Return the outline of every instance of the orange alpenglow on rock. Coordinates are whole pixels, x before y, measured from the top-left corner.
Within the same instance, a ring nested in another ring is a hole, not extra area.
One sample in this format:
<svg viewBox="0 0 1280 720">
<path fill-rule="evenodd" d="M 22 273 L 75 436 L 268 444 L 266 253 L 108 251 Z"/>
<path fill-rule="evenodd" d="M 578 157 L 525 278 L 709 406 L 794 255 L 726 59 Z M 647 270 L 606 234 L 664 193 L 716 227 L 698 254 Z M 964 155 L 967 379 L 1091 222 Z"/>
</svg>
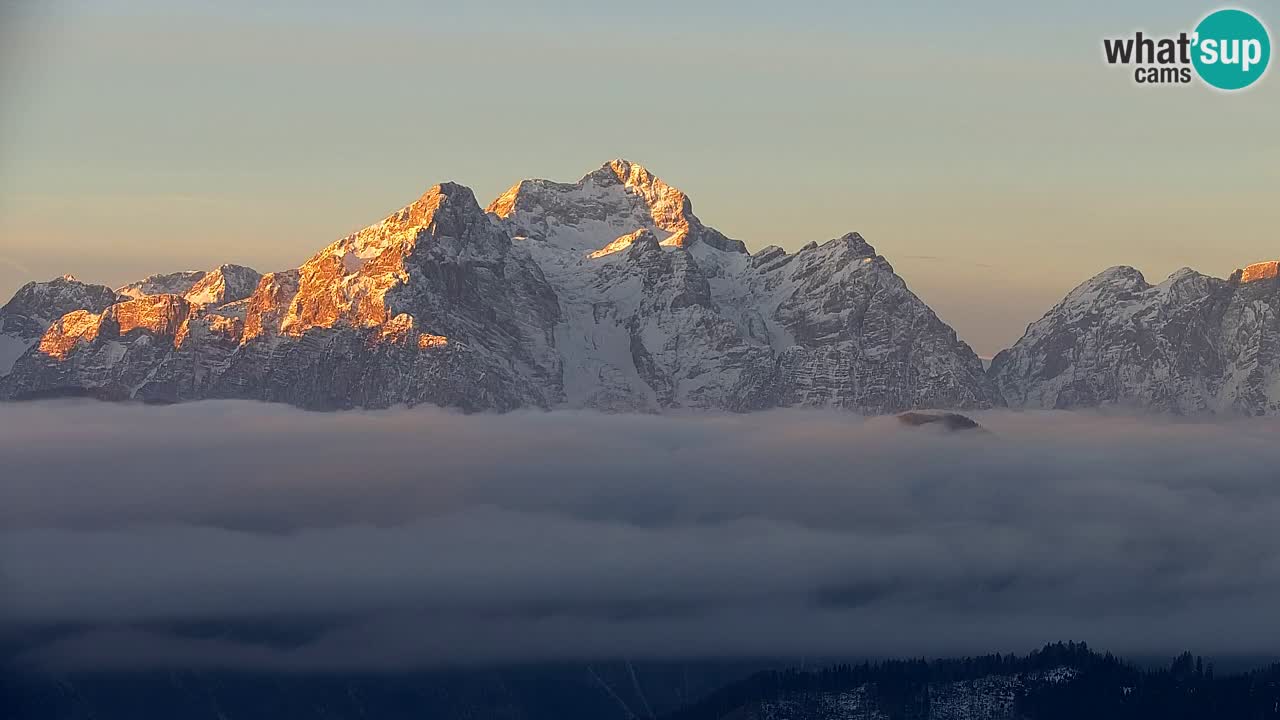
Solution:
<svg viewBox="0 0 1280 720">
<path fill-rule="evenodd" d="M 211 333 L 215 333 L 223 337 L 239 341 L 243 338 L 244 332 L 244 320 L 239 317 L 222 315 L 214 313 L 207 316 L 208 320 L 208 328 Z"/>
<path fill-rule="evenodd" d="M 174 347 L 180 347 L 188 334 L 191 305 L 182 298 L 174 295 L 153 295 L 112 305 L 100 314 L 80 310 L 67 314 L 53 324 L 42 337 L 39 346 L 40 352 L 63 361 L 80 341 L 90 342 L 99 337 L 109 338 L 122 336 L 136 329 L 144 329 L 156 335 L 174 338 Z"/>
<path fill-rule="evenodd" d="M 50 326 L 41 339 L 39 345 L 40 352 L 60 360 L 65 360 L 71 351 L 80 340 L 91 341 L 97 336 L 101 316 L 84 310 L 77 310 L 65 315 Z"/>
<path fill-rule="evenodd" d="M 448 345 L 448 338 L 442 336 L 434 335 L 427 333 L 421 333 L 418 338 L 418 345 L 420 349 L 427 349 L 443 347 Z"/>
<path fill-rule="evenodd" d="M 654 223 L 660 228 L 672 233 L 669 237 L 662 240 L 661 245 L 684 247 L 689 234 L 690 226 L 687 212 L 690 206 L 687 196 L 681 191 L 668 185 L 640 165 L 619 159 L 609 162 L 608 166 L 623 185 L 637 193 L 651 209 L 651 213 Z"/>
<path fill-rule="evenodd" d="M 1242 272 L 1241 283 L 1247 283 L 1263 280 L 1274 279 L 1280 274 L 1280 261 L 1273 260 L 1264 262 L 1254 263 L 1244 268 Z"/>
<path fill-rule="evenodd" d="M 415 328 L 416 323 L 412 315 L 401 313 L 378 327 L 376 335 L 372 338 L 375 343 L 396 343 L 415 342 L 420 349 L 426 349 L 442 347 L 448 345 L 448 338 L 424 332 L 418 332 Z"/>
<path fill-rule="evenodd" d="M 263 275 L 257 287 L 248 299 L 241 343 L 245 344 L 265 334 L 277 326 L 298 291 L 300 273 L 297 269 L 288 271 L 268 273 Z"/>
<path fill-rule="evenodd" d="M 520 211 L 535 212 L 546 210 L 539 205 L 543 194 L 549 191 L 554 195 L 567 193 L 566 197 L 581 197 L 592 203 L 602 201 L 609 188 L 619 188 L 635 202 L 634 210 L 646 216 L 645 224 L 650 225 L 661 245 L 669 247 L 686 247 L 695 231 L 702 230 L 693 216 L 691 202 L 684 192 L 669 185 L 640 165 L 617 158 L 579 180 L 576 190 L 572 185 L 535 180 L 521 181 L 493 201 L 485 210 L 503 219 L 514 219 Z M 587 253 L 593 260 L 626 249 L 635 233 L 615 237 L 607 246 L 591 248 Z"/>
<path fill-rule="evenodd" d="M 263 275 L 241 265 L 155 275 L 114 290 L 59 281 L 35 285 L 0 315 L 0 333 L 16 328 L 26 333 L 3 349 L 7 357 L 21 350 L 0 385 L 0 399 L 69 392 L 159 402 L 236 397 L 325 409 L 433 404 L 473 411 L 563 407 L 649 413 L 674 408 L 746 411 L 783 406 L 843 407 L 862 412 L 896 412 L 913 408 L 985 408 L 1001 402 L 975 355 L 906 285 L 866 242 L 853 235 L 808 245 L 792 256 L 779 249 L 754 258 L 741 243 L 700 222 L 687 195 L 635 163 L 615 159 L 573 182 L 524 179 L 484 210 L 471 190 L 451 182 L 434 186 L 404 207 L 323 247 L 298 268 Z M 44 353 L 27 350 L 43 336 Z"/>
<path fill-rule="evenodd" d="M 415 202 L 374 225 L 336 241 L 309 260 L 300 268 L 297 292 L 281 320 L 280 333 L 297 337 L 312 328 L 330 328 L 340 324 L 356 327 L 376 327 L 393 320 L 387 294 L 410 282 L 410 272 L 406 264 L 421 243 L 460 243 L 470 224 L 483 217 L 470 190 L 452 183 L 444 183 L 432 187 Z M 465 247 L 463 252 L 473 254 L 481 252 L 481 248 Z M 471 207 L 476 211 L 474 217 L 467 214 Z"/>
<path fill-rule="evenodd" d="M 611 242 L 602 249 L 590 253 L 588 257 L 592 259 L 596 259 L 628 249 L 639 238 L 653 235 L 648 229 L 641 229 L 632 233 L 621 236 Z"/>
</svg>

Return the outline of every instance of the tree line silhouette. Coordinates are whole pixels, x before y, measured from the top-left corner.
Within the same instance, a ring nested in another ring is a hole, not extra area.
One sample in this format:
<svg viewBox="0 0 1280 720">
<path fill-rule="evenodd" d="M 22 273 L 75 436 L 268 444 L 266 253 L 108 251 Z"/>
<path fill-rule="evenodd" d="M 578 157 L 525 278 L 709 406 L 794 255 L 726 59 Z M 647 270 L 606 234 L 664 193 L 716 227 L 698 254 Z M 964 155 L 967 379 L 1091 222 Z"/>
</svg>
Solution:
<svg viewBox="0 0 1280 720">
<path fill-rule="evenodd" d="M 1216 673 L 1212 664 L 1187 652 L 1174 659 L 1167 667 L 1144 669 L 1108 653 L 1099 654 L 1083 643 L 1054 643 L 1023 657 L 997 654 L 942 660 L 889 660 L 835 665 L 816 671 L 765 671 L 728 686 L 669 716 L 665 720 L 717 720 L 755 716 L 752 712 L 764 703 L 786 701 L 812 715 L 792 715 L 793 720 L 822 720 L 818 701 L 822 696 L 865 688 L 876 709 L 893 720 L 924 720 L 930 717 L 931 702 L 939 684 L 981 680 L 993 676 L 1021 676 L 1014 698 L 1016 717 L 1032 720 L 1171 720 L 1220 718 L 1234 720 L 1280 720 L 1280 664 L 1248 672 L 1225 675 Z M 1075 671 L 1066 677 L 1048 678 L 1044 675 L 1065 667 Z"/>
</svg>

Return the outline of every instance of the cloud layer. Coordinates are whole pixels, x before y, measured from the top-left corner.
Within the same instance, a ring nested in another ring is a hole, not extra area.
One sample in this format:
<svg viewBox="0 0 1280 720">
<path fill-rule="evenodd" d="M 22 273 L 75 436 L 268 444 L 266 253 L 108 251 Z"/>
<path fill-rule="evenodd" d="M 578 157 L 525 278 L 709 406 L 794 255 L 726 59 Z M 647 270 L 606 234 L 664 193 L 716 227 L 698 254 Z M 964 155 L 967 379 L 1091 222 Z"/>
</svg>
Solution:
<svg viewBox="0 0 1280 720">
<path fill-rule="evenodd" d="M 10 629 L 69 627 L 22 651 L 25 660 L 90 665 L 171 664 L 269 669 L 381 669 L 442 662 L 611 657 L 915 654 L 1024 649 L 1070 637 L 1125 652 L 1256 652 L 1280 647 L 1280 531 L 1280 421 L 1191 422 L 1091 414 L 998 412 L 977 415 L 990 434 L 953 433 L 827 412 L 776 412 L 743 416 L 604 416 L 582 412 L 465 416 L 432 409 L 323 414 L 240 401 L 161 407 L 62 402 L 0 406 L 0 579 L 0 616 Z"/>
</svg>

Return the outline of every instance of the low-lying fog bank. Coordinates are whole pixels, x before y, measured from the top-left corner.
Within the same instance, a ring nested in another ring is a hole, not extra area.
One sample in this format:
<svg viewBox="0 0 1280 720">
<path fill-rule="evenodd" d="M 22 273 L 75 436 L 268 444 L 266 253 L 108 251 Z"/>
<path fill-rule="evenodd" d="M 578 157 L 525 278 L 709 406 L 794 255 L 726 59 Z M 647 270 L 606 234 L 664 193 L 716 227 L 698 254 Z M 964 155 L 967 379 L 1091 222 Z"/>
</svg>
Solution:
<svg viewBox="0 0 1280 720">
<path fill-rule="evenodd" d="M 613 416 L 573 412 L 463 415 L 432 409 L 320 414 L 248 402 L 213 402 L 157 407 L 70 402 L 0 405 L 0 620 L 21 628 L 67 623 L 80 628 L 24 652 L 25 660 L 93 666 L 170 664 L 265 669 L 381 669 L 454 661 L 540 660 L 553 658 L 917 654 L 1027 650 L 1049 639 L 1076 638 L 1122 652 L 1268 652 L 1280 646 L 1280 423 L 1278 419 L 1194 421 L 1087 414 L 990 412 L 972 415 L 991 433 L 952 432 L 836 413 L 784 411 L 735 416 Z M 288 642 L 174 630 L 185 625 L 277 622 L 308 628 Z"/>
</svg>

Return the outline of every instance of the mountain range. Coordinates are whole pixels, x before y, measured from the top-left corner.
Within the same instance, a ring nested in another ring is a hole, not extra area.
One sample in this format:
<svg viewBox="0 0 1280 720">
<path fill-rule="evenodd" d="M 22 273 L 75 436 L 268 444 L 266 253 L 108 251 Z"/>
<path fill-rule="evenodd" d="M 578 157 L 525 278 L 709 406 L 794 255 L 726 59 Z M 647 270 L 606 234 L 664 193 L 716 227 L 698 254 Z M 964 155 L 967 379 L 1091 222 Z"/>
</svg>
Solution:
<svg viewBox="0 0 1280 720">
<path fill-rule="evenodd" d="M 1223 280 L 1183 269 L 1156 286 L 1131 267 L 1111 268 L 1076 288 L 987 368 L 857 232 L 790 252 L 773 245 L 754 251 L 701 222 L 686 195 L 635 163 L 615 159 L 573 183 L 525 179 L 482 208 L 469 188 L 444 182 L 381 221 L 331 243 L 294 269 L 262 274 L 240 265 L 154 276 L 114 289 L 65 277 L 23 286 L 0 311 L 0 400 L 75 395 L 156 403 L 235 397 L 287 403 L 310 409 L 374 408 L 425 403 L 476 411 L 563 407 L 635 412 L 823 407 L 873 414 L 919 409 L 1062 408 L 1126 405 L 1177 413 L 1280 414 L 1280 285 L 1276 262 L 1254 264 Z"/>
</svg>

